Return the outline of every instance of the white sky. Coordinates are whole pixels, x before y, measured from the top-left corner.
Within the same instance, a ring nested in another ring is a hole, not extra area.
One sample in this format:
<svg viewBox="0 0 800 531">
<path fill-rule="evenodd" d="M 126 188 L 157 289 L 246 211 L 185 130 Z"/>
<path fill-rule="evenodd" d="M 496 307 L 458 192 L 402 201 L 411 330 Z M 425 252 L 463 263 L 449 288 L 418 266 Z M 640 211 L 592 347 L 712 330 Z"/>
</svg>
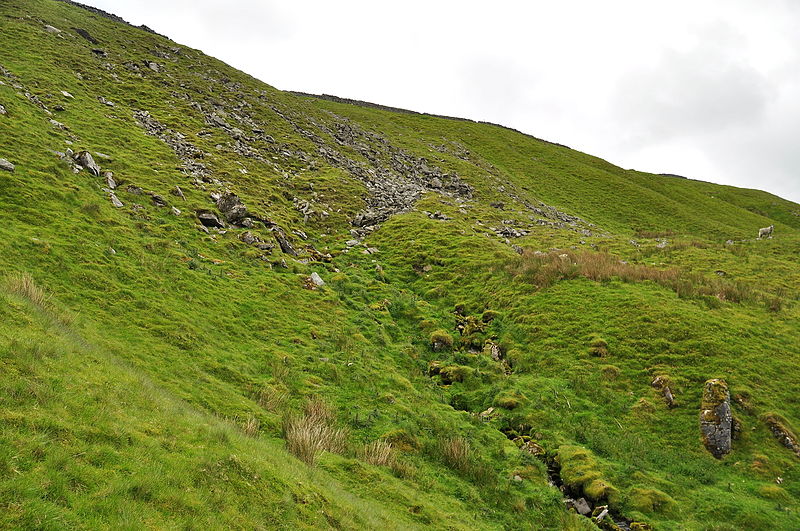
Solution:
<svg viewBox="0 0 800 531">
<path fill-rule="evenodd" d="M 278 88 L 330 94 L 421 111 L 496 122 L 601 157 L 623 167 L 761 189 L 800 203 L 800 54 L 800 0 L 672 0 L 668 2 L 633 0 L 593 0 L 539 1 L 407 0 L 392 3 L 366 0 L 82 0 L 138 24 L 145 24 L 180 43 L 198 48 Z"/>
</svg>

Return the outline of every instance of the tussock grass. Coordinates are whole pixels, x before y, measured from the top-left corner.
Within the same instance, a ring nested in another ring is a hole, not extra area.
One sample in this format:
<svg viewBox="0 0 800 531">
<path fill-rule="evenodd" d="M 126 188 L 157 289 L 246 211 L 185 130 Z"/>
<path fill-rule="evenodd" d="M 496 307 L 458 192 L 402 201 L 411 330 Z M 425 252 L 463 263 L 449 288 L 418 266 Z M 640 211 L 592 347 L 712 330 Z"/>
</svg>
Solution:
<svg viewBox="0 0 800 531">
<path fill-rule="evenodd" d="M 4 286 L 7 292 L 21 297 L 43 310 L 49 310 L 52 308 L 51 297 L 45 290 L 39 287 L 31 275 L 25 272 L 9 275 L 6 279 Z"/>
<path fill-rule="evenodd" d="M 288 450 L 294 455 L 309 465 L 313 466 L 319 454 L 325 451 L 335 453 L 343 453 L 347 446 L 347 431 L 334 426 L 335 414 L 331 408 L 319 399 L 312 399 L 306 405 L 303 415 L 290 414 L 284 417 L 282 431 Z"/>
<path fill-rule="evenodd" d="M 367 444 L 361 449 L 360 454 L 361 459 L 370 464 L 377 466 L 385 466 L 392 467 L 396 461 L 396 454 L 391 444 L 383 440 L 377 440 Z"/>
<path fill-rule="evenodd" d="M 459 436 L 444 439 L 435 444 L 432 450 L 446 466 L 460 475 L 478 484 L 487 485 L 495 480 L 494 471 L 483 463 L 478 453 L 465 437 Z"/>
<path fill-rule="evenodd" d="M 249 437 L 258 437 L 260 430 L 260 422 L 257 418 L 250 416 L 242 422 L 241 428 L 244 434 Z"/>
<path fill-rule="evenodd" d="M 289 397 L 289 393 L 285 391 L 276 389 L 270 386 L 264 386 L 258 393 L 256 400 L 261 407 L 271 412 L 276 413 L 284 409 Z"/>
<path fill-rule="evenodd" d="M 661 269 L 639 264 L 631 264 L 605 252 L 583 252 L 579 253 L 555 251 L 547 253 L 525 250 L 521 256 L 513 258 L 507 269 L 514 277 L 530 283 L 541 289 L 547 288 L 559 281 L 583 277 L 598 282 L 616 279 L 629 283 L 636 283 L 650 281 L 675 291 L 680 297 L 712 296 L 721 300 L 739 303 L 757 298 L 753 287 L 744 283 L 720 278 L 709 278 L 697 273 L 688 273 L 676 268 Z"/>
</svg>

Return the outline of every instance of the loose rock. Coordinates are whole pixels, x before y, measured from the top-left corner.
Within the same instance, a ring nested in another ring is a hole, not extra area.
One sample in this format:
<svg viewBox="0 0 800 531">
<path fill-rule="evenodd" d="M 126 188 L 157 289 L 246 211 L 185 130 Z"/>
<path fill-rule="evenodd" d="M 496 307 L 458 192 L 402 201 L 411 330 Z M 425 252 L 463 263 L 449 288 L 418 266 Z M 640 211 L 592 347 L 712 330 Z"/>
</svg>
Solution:
<svg viewBox="0 0 800 531">
<path fill-rule="evenodd" d="M 176 185 L 174 189 L 170 193 L 175 196 L 180 198 L 185 201 L 186 199 L 184 194 L 180 187 Z"/>
<path fill-rule="evenodd" d="M 79 164 L 91 172 L 94 176 L 100 176 L 101 171 L 100 168 L 94 160 L 91 154 L 87 151 L 80 151 L 74 155 L 74 160 Z"/>
<path fill-rule="evenodd" d="M 297 255 L 297 253 L 283 231 L 279 227 L 275 227 L 272 229 L 275 238 L 282 251 L 287 254 L 295 256 Z"/>
<path fill-rule="evenodd" d="M 6 171 L 13 172 L 15 171 L 15 167 L 12 163 L 5 159 L 0 158 L 0 170 L 4 170 Z"/>
<path fill-rule="evenodd" d="M 113 172 L 109 171 L 105 171 L 103 175 L 106 181 L 106 184 L 109 189 L 113 190 L 117 188 L 117 184 L 113 177 Z"/>
<path fill-rule="evenodd" d="M 318 287 L 322 287 L 325 283 L 318 273 L 314 272 L 313 271 L 311 275 L 310 276 L 311 281 Z"/>
<path fill-rule="evenodd" d="M 225 226 L 214 213 L 210 211 L 206 210 L 199 210 L 197 214 L 198 219 L 204 227 L 218 228 L 222 228 Z"/>
<path fill-rule="evenodd" d="M 117 208 L 120 208 L 124 206 L 124 205 L 112 191 L 109 195 L 113 206 Z"/>
</svg>

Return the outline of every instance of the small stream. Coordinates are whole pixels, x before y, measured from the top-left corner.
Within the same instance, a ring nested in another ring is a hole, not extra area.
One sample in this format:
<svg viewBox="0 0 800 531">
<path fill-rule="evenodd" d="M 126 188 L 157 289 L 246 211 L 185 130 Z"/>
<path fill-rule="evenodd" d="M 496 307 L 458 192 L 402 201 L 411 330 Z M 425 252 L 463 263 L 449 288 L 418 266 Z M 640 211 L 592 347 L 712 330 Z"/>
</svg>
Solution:
<svg viewBox="0 0 800 531">
<path fill-rule="evenodd" d="M 575 492 L 563 483 L 560 473 L 560 466 L 556 463 L 554 459 L 547 459 L 545 454 L 536 455 L 547 467 L 548 480 L 550 485 L 556 488 L 562 493 L 567 511 L 570 507 L 574 507 L 579 514 L 578 506 L 584 502 L 590 509 L 589 513 L 584 516 L 593 520 L 596 524 L 600 524 L 603 518 L 610 518 L 619 529 L 623 531 L 630 531 L 630 527 L 631 521 L 616 513 L 608 506 L 595 505 L 587 499 L 583 498 L 581 492 Z M 599 507 L 605 508 L 608 512 L 604 515 L 595 517 L 591 514 Z"/>
</svg>

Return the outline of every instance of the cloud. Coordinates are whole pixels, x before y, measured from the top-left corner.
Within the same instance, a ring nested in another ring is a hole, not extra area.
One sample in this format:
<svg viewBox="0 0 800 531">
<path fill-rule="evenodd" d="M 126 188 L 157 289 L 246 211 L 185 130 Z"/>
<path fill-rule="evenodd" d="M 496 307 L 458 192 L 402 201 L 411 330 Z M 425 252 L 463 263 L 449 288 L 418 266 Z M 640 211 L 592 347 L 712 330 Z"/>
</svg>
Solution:
<svg viewBox="0 0 800 531">
<path fill-rule="evenodd" d="M 765 75 L 740 59 L 744 39 L 725 26 L 706 27 L 702 33 L 703 40 L 686 50 L 667 49 L 652 65 L 642 66 L 623 75 L 619 80 L 611 110 L 616 119 L 629 127 L 625 140 L 634 146 L 665 141 L 677 136 L 690 137 L 706 134 L 716 134 L 734 128 L 752 127 L 762 121 L 775 94 L 775 89 Z"/>
</svg>

